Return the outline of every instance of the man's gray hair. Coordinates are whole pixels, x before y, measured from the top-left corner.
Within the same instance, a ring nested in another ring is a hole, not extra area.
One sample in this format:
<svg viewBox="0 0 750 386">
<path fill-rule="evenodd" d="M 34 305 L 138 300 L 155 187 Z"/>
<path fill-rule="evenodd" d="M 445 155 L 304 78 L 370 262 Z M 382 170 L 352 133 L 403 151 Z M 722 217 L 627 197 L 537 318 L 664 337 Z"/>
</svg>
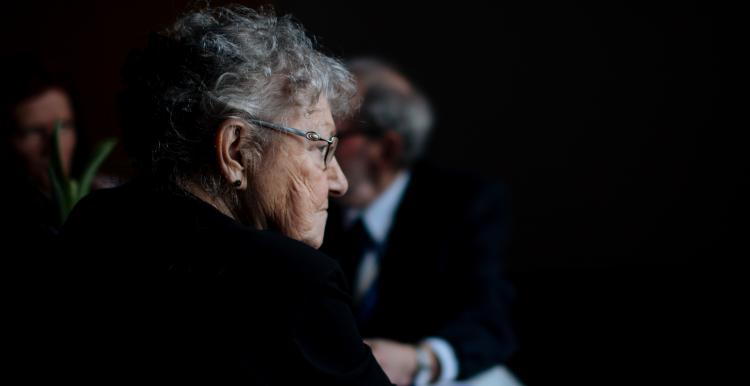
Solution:
<svg viewBox="0 0 750 386">
<path fill-rule="evenodd" d="M 433 110 L 427 98 L 421 93 L 393 67 L 379 60 L 371 58 L 362 58 L 349 61 L 349 67 L 357 78 L 364 93 L 360 113 L 360 120 L 372 130 L 393 130 L 401 136 L 404 144 L 404 152 L 400 161 L 401 166 L 410 166 L 416 160 L 423 155 L 434 123 L 434 115 Z"/>
<path fill-rule="evenodd" d="M 130 57 L 124 72 L 128 89 L 123 93 L 122 100 L 127 144 L 138 165 L 160 182 L 178 182 L 191 179 L 213 193 L 223 184 L 216 169 L 214 143 L 215 130 L 222 121 L 230 117 L 254 118 L 282 123 L 294 113 L 311 108 L 323 94 L 328 100 L 335 119 L 351 114 L 356 89 L 350 74 L 341 62 L 318 51 L 302 27 L 288 16 L 278 17 L 271 11 L 257 11 L 241 6 L 204 8 L 189 12 L 162 33 L 151 34 L 147 48 Z M 251 131 L 250 168 L 256 167 L 269 137 L 268 130 L 253 127 Z"/>
</svg>

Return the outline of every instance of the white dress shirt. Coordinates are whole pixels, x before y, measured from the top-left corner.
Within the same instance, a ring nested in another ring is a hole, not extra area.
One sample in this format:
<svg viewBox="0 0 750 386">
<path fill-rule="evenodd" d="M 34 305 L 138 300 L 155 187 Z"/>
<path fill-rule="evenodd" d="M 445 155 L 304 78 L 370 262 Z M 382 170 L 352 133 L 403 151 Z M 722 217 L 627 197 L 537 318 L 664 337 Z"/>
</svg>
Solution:
<svg viewBox="0 0 750 386">
<path fill-rule="evenodd" d="M 379 253 L 383 251 L 398 208 L 411 178 L 411 173 L 407 171 L 402 171 L 391 184 L 376 200 L 363 210 L 348 209 L 345 215 L 345 228 L 350 227 L 358 218 L 362 219 L 365 228 L 373 240 L 381 248 L 373 248 L 366 251 L 357 270 L 354 282 L 354 296 L 355 302 L 360 300 L 367 290 L 374 282 L 379 272 Z M 428 337 L 424 341 L 432 350 L 440 364 L 441 370 L 440 376 L 436 383 L 454 380 L 458 374 L 458 362 L 453 349 L 447 341 L 438 337 Z M 429 377 L 422 376 L 418 374 L 415 381 L 416 386 L 427 385 Z"/>
</svg>

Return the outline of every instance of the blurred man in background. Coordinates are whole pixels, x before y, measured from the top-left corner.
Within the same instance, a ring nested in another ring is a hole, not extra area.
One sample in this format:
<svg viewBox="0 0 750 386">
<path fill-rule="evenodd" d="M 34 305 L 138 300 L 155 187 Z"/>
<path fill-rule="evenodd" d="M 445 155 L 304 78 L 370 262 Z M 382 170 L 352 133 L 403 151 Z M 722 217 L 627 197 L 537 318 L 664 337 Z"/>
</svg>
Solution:
<svg viewBox="0 0 750 386">
<path fill-rule="evenodd" d="M 64 173 L 70 175 L 74 159 L 74 154 L 78 140 L 73 105 L 68 86 L 53 76 L 34 58 L 8 58 L 2 60 L 3 72 L 7 76 L 0 102 L 0 129 L 2 133 L 2 162 L 4 185 L 3 196 L 5 229 L 12 229 L 16 236 L 32 237 L 36 240 L 45 240 L 56 235 L 60 220 L 51 196 L 52 190 L 49 175 L 50 158 L 52 154 L 52 138 L 56 123 L 60 121 L 59 149 L 61 163 Z"/>
<path fill-rule="evenodd" d="M 350 281 L 359 328 L 392 382 L 401 385 L 421 385 L 472 378 L 473 384 L 516 384 L 515 378 L 501 366 L 514 350 L 514 340 L 510 325 L 509 307 L 513 293 L 503 275 L 504 256 L 509 236 L 508 192 L 501 184 L 486 182 L 467 174 L 443 170 L 420 160 L 433 125 L 433 114 L 427 99 L 400 73 L 385 63 L 371 58 L 350 61 L 350 68 L 357 78 L 363 105 L 358 115 L 337 124 L 339 144 L 336 156 L 349 181 L 349 192 L 331 207 L 323 250 L 338 259 Z M 462 135 L 459 127 L 450 131 L 455 135 Z"/>
</svg>

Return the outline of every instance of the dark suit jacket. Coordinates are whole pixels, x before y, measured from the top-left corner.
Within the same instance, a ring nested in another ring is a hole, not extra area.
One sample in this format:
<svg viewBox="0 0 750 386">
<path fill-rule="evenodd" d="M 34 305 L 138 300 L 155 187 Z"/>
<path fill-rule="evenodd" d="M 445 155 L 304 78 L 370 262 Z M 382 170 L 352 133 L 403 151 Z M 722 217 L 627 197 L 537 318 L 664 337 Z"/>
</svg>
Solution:
<svg viewBox="0 0 750 386">
<path fill-rule="evenodd" d="M 381 262 L 378 300 L 371 318 L 361 326 L 362 336 L 388 338 L 403 342 L 417 342 L 429 336 L 438 336 L 451 344 L 459 362 L 459 379 L 466 378 L 496 364 L 503 363 L 514 349 L 514 341 L 510 326 L 509 307 L 513 293 L 503 275 L 504 256 L 509 235 L 508 191 L 499 183 L 490 184 L 464 174 L 444 171 L 425 164 L 421 164 L 414 168 L 411 179 L 395 217 Z M 332 208 L 322 250 L 339 260 L 350 282 L 353 278 L 357 263 L 351 256 L 343 256 L 340 208 Z"/>
<path fill-rule="evenodd" d="M 67 266 L 72 271 L 67 298 L 71 299 L 63 317 L 71 320 L 67 325 L 75 336 L 60 343 L 72 349 L 67 352 L 70 376 L 105 384 L 119 380 L 145 382 L 265 385 L 321 384 L 332 385 L 389 385 L 388 380 L 359 336 L 350 309 L 350 299 L 343 274 L 333 259 L 301 243 L 270 231 L 255 231 L 240 225 L 197 198 L 173 193 L 157 193 L 146 184 L 135 184 L 93 193 L 76 206 L 64 229 L 64 241 L 71 254 Z"/>
</svg>

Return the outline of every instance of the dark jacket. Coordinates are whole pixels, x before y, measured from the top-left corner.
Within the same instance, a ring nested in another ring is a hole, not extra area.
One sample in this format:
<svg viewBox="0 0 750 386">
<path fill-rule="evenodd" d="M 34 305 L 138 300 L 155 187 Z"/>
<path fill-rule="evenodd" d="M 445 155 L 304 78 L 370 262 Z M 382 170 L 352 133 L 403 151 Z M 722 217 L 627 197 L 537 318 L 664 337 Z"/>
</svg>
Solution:
<svg viewBox="0 0 750 386">
<path fill-rule="evenodd" d="M 71 283 L 74 302 L 68 312 L 77 335 L 75 355 L 70 371 L 102 383 L 120 380 L 219 384 L 272 385 L 312 384 L 341 385 L 389 385 L 387 378 L 358 334 L 350 309 L 350 298 L 343 274 L 334 260 L 306 245 L 271 231 L 256 231 L 240 225 L 203 201 L 186 194 L 157 192 L 146 184 L 135 183 L 109 190 L 95 192 L 78 204 L 65 226 L 63 236 L 71 257 L 68 265 L 77 281 Z"/>
<path fill-rule="evenodd" d="M 371 317 L 359 326 L 363 336 L 386 338 L 402 342 L 414 343 L 431 336 L 443 338 L 453 347 L 459 363 L 459 379 L 467 378 L 494 365 L 503 363 L 516 348 L 510 322 L 510 308 L 513 292 L 504 275 L 504 265 L 510 230 L 509 193 L 503 184 L 485 181 L 467 174 L 443 170 L 427 164 L 420 164 L 413 169 L 411 179 L 396 213 L 380 265 L 378 299 Z M 345 253 L 340 208 L 332 206 L 322 250 L 339 260 L 349 280 L 353 281 L 358 261 Z"/>
</svg>

